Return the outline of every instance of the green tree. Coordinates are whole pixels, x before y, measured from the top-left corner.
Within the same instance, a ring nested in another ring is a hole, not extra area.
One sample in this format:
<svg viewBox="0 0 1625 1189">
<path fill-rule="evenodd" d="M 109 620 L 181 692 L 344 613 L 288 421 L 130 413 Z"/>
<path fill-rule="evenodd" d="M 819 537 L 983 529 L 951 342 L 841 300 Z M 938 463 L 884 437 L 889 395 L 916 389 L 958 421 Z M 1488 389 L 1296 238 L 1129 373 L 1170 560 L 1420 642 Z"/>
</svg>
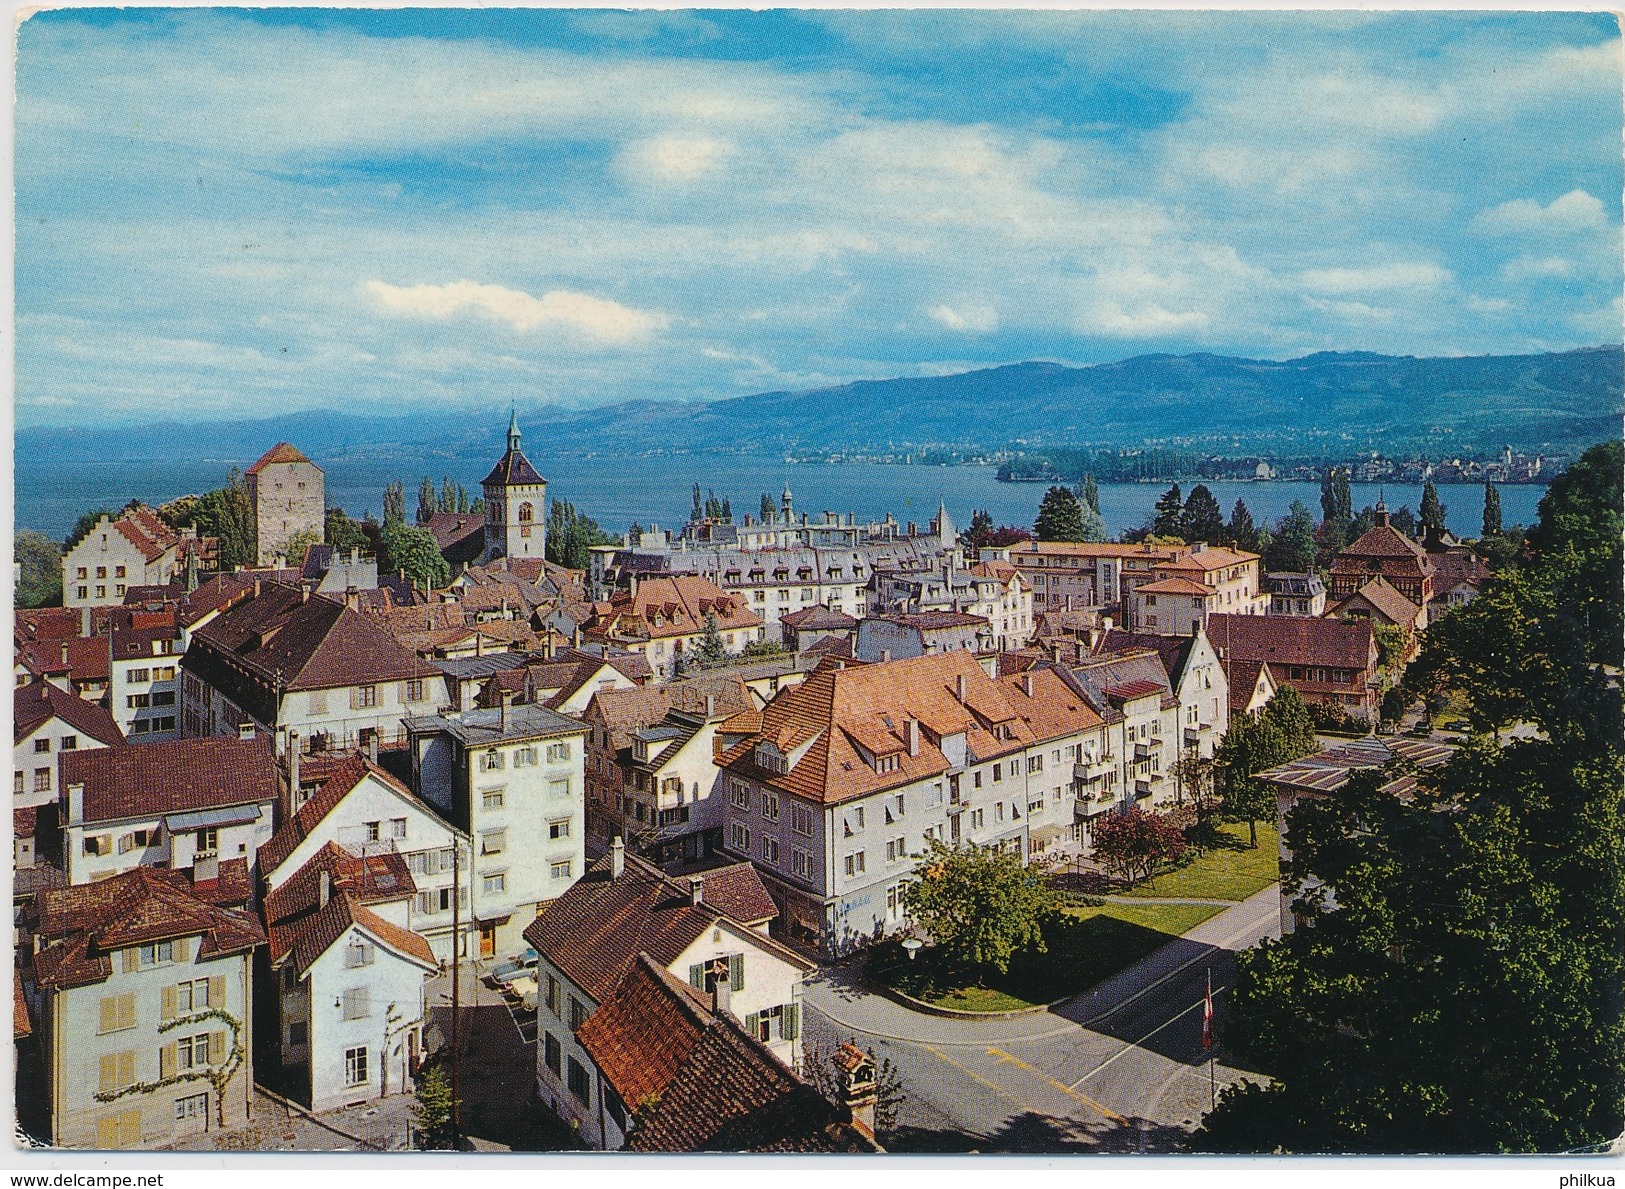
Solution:
<svg viewBox="0 0 1625 1189">
<path fill-rule="evenodd" d="M 1294 500 L 1287 516 L 1280 521 L 1270 543 L 1270 550 L 1265 559 L 1266 569 L 1273 572 L 1308 572 L 1312 570 L 1316 554 L 1315 526 L 1308 508 L 1299 500 Z"/>
<path fill-rule="evenodd" d="M 1320 500 L 1323 514 L 1322 523 L 1326 530 L 1325 535 L 1333 551 L 1342 547 L 1349 539 L 1350 526 L 1353 518 L 1349 468 L 1345 466 L 1335 466 L 1327 469 L 1322 479 Z"/>
<path fill-rule="evenodd" d="M 703 668 L 713 668 L 725 664 L 729 656 L 720 632 L 718 621 L 714 612 L 706 611 L 703 630 L 699 641 L 692 651 L 696 664 Z"/>
<path fill-rule="evenodd" d="M 386 529 L 395 525 L 405 525 L 405 504 L 404 485 L 399 481 L 392 481 L 386 485 L 383 497 L 383 522 Z"/>
<path fill-rule="evenodd" d="M 245 479 L 238 468 L 233 467 L 228 473 L 226 486 L 200 496 L 194 509 L 194 523 L 200 536 L 214 536 L 218 538 L 218 563 L 221 570 L 229 572 L 240 566 L 256 565 L 258 558 L 257 533 Z"/>
<path fill-rule="evenodd" d="M 580 512 L 569 500 L 553 501 L 548 510 L 545 555 L 548 561 L 572 569 L 583 570 L 589 567 L 592 547 L 614 542 L 600 527 L 596 521 Z"/>
<path fill-rule="evenodd" d="M 437 502 L 436 488 L 431 478 L 424 476 L 420 482 L 419 495 L 416 519 L 419 524 L 429 521 L 433 514 L 440 509 Z"/>
<path fill-rule="evenodd" d="M 360 525 L 348 517 L 340 507 L 326 508 L 324 528 L 324 542 L 332 547 L 336 553 L 348 554 L 352 549 L 369 552 L 374 548 Z"/>
<path fill-rule="evenodd" d="M 1086 530 L 1081 505 L 1076 495 L 1067 486 L 1049 486 L 1042 499 L 1034 527 L 1034 533 L 1039 541 L 1080 542 L 1086 540 Z"/>
<path fill-rule="evenodd" d="M 424 1067 L 416 1079 L 415 1098 L 411 1113 L 416 1145 L 420 1150 L 449 1150 L 453 1142 L 452 1125 L 454 1102 L 449 1078 L 439 1064 Z"/>
<path fill-rule="evenodd" d="M 437 510 L 441 512 L 456 512 L 466 510 L 466 494 L 461 501 L 463 506 L 459 507 L 459 493 L 461 489 L 460 485 L 456 484 L 450 476 L 443 476 L 438 501 Z"/>
<path fill-rule="evenodd" d="M 1248 822 L 1250 847 L 1257 848 L 1257 822 L 1275 816 L 1275 794 L 1255 778 L 1258 773 L 1318 751 L 1310 710 L 1293 687 L 1284 684 L 1261 712 L 1241 714 L 1233 718 L 1215 753 L 1216 780 L 1222 800 L 1222 814 L 1227 820 Z"/>
<path fill-rule="evenodd" d="M 993 848 L 970 845 L 955 849 L 934 838 L 905 893 L 906 910 L 929 934 L 942 957 L 949 965 L 1007 973 L 1013 956 L 1028 950 L 1046 951 L 1042 925 L 1056 912 L 1053 894 L 1038 872 L 1026 866 L 1018 856 Z"/>
<path fill-rule="evenodd" d="M 1218 543 L 1224 538 L 1225 522 L 1219 504 L 1208 487 L 1203 484 L 1197 484 L 1192 489 L 1183 506 L 1179 534 L 1188 542 Z"/>
<path fill-rule="evenodd" d="M 1258 531 L 1250 510 L 1243 500 L 1237 498 L 1225 534 L 1226 539 L 1236 549 L 1249 552 L 1259 552 L 1260 545 Z"/>
<path fill-rule="evenodd" d="M 1403 506 L 1398 510 L 1390 514 L 1390 522 L 1391 526 L 1406 535 L 1414 538 L 1418 536 L 1418 521 L 1416 516 L 1407 506 Z"/>
<path fill-rule="evenodd" d="M 15 594 L 17 607 L 30 608 L 62 605 L 62 555 L 55 541 L 41 532 L 26 528 L 17 530 L 14 539 L 14 559 L 17 565 L 18 576 Z"/>
<path fill-rule="evenodd" d="M 486 500 L 482 497 L 476 497 L 465 503 L 465 494 L 459 486 L 459 512 L 465 511 L 472 515 L 483 517 L 487 510 Z"/>
<path fill-rule="evenodd" d="M 1098 486 L 1093 473 L 1086 473 L 1083 480 L 1082 501 L 1085 506 L 1091 509 L 1097 516 L 1101 516 L 1100 498 Z"/>
<path fill-rule="evenodd" d="M 1441 534 L 1445 531 L 1446 508 L 1440 501 L 1435 485 L 1428 480 L 1424 485 L 1420 508 L 1419 521 L 1423 533 Z"/>
<path fill-rule="evenodd" d="M 437 545 L 433 536 L 425 529 L 407 526 L 402 520 L 384 527 L 381 536 L 380 568 L 387 573 L 403 572 L 419 589 L 436 590 L 446 587 L 451 581 L 450 567 Z"/>
<path fill-rule="evenodd" d="M 1184 513 L 1184 503 L 1180 487 L 1177 483 L 1171 486 L 1158 500 L 1155 506 L 1155 515 L 1150 528 L 1152 535 L 1162 538 L 1170 538 L 1179 537 L 1183 529 Z"/>
<path fill-rule="evenodd" d="M 1481 534 L 1483 538 L 1492 538 L 1500 535 L 1502 531 L 1502 520 L 1501 501 L 1498 489 L 1492 484 L 1487 482 L 1484 488 L 1485 492 Z"/>
<path fill-rule="evenodd" d="M 763 523 L 770 523 L 774 520 L 775 506 L 772 497 L 767 493 L 761 493 L 759 509 L 760 518 Z M 698 507 L 698 498 L 696 494 L 696 507 Z M 696 484 L 696 493 L 698 486 Z"/>
<path fill-rule="evenodd" d="M 310 546 L 322 543 L 322 533 L 314 529 L 302 529 L 295 533 L 289 542 L 286 555 L 290 566 L 297 568 L 302 565 L 304 557 Z"/>
</svg>

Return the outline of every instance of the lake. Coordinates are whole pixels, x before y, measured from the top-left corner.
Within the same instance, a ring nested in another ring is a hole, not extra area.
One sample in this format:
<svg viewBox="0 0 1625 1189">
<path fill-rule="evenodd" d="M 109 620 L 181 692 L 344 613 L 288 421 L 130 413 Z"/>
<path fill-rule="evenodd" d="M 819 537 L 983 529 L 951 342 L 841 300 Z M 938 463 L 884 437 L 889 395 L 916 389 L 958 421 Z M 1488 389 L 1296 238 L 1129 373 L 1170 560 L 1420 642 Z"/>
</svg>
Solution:
<svg viewBox="0 0 1625 1189">
<path fill-rule="evenodd" d="M 876 464 L 785 463 L 778 459 L 735 456 L 616 458 L 549 455 L 534 443 L 525 453 L 549 481 L 549 498 L 569 500 L 611 532 L 622 532 L 633 522 L 676 529 L 687 519 L 693 482 L 731 499 L 734 516 L 756 515 L 761 493 L 777 498 L 788 481 L 796 510 L 815 517 L 824 510 L 855 513 L 860 522 L 892 512 L 900 522 L 916 521 L 924 528 L 943 499 L 956 526 L 964 530 L 976 509 L 988 509 L 996 523 L 1030 527 L 1045 489 L 1042 483 L 998 483 L 992 466 L 915 466 Z M 221 462 L 73 463 L 69 482 L 57 463 L 18 459 L 16 466 L 16 524 L 62 538 L 84 510 L 121 506 L 133 497 L 154 504 L 223 485 L 228 464 Z M 359 519 L 367 511 L 380 515 L 384 485 L 394 478 L 405 481 L 408 517 L 414 515 L 423 465 L 373 460 L 316 459 L 326 472 L 326 501 Z M 1302 499 L 1319 520 L 1319 483 L 1267 482 L 1208 482 L 1227 519 L 1236 498 L 1244 499 L 1258 524 L 1284 517 L 1294 499 Z M 1166 483 L 1100 485 L 1102 516 L 1111 536 L 1148 522 Z M 1481 526 L 1483 486 L 1445 484 L 1438 487 L 1452 532 L 1477 537 Z M 1504 524 L 1533 523 L 1543 485 L 1501 486 Z M 1419 486 L 1353 484 L 1355 511 L 1384 495 L 1390 508 L 1420 505 Z M 448 467 L 442 459 L 432 476 L 437 486 L 447 473 L 474 497 L 495 458 L 468 459 Z"/>
</svg>

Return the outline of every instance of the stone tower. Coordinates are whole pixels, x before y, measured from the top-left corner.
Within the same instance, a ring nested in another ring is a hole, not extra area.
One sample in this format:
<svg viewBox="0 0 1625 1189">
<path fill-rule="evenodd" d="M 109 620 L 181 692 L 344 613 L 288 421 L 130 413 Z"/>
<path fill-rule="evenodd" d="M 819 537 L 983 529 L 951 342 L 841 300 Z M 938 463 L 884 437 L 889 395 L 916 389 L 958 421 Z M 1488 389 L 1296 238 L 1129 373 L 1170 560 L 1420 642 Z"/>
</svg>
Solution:
<svg viewBox="0 0 1625 1189">
<path fill-rule="evenodd" d="M 545 557 L 546 483 L 521 452 L 521 436 L 515 413 L 511 417 L 507 437 L 507 450 L 482 485 L 487 506 L 483 563 L 498 557 Z"/>
<path fill-rule="evenodd" d="M 289 545 L 299 533 L 314 534 L 315 542 L 322 542 L 325 534 L 324 474 L 321 469 L 288 442 L 281 442 L 274 446 L 247 470 L 244 475 L 256 530 L 258 563 L 267 564 L 276 556 L 285 556 L 290 565 L 300 565 L 302 557 L 289 556 Z"/>
</svg>

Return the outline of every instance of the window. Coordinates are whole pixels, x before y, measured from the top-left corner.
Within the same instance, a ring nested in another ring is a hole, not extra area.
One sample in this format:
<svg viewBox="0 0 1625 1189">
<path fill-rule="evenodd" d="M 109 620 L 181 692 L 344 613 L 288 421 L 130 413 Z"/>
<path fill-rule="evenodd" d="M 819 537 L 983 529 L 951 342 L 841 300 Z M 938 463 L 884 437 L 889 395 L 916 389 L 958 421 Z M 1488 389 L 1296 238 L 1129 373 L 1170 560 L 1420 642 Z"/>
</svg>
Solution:
<svg viewBox="0 0 1625 1189">
<path fill-rule="evenodd" d="M 769 821 L 775 822 L 779 821 L 779 798 L 777 792 L 763 789 L 761 811 L 764 818 Z"/>
<path fill-rule="evenodd" d="M 132 1049 L 117 1053 L 103 1054 L 100 1058 L 100 1091 L 104 1093 L 118 1090 L 136 1083 L 137 1079 L 135 1074 L 136 1054 Z"/>
<path fill-rule="evenodd" d="M 405 839 L 407 836 L 407 818 L 400 818 L 390 819 L 390 826 L 389 837 L 396 839 Z"/>
<path fill-rule="evenodd" d="M 734 822 L 729 824 L 731 829 L 730 839 L 732 848 L 739 853 L 749 854 L 751 837 L 749 829 L 741 823 Z"/>
<path fill-rule="evenodd" d="M 517 748 L 514 754 L 514 768 L 538 766 L 538 750 L 534 746 Z"/>
<path fill-rule="evenodd" d="M 505 789 L 484 790 L 481 795 L 482 809 L 487 810 L 503 809 L 505 802 Z"/>
<path fill-rule="evenodd" d="M 83 580 L 88 578 L 88 574 L 87 567 L 77 567 L 76 574 L 77 579 Z"/>
<path fill-rule="evenodd" d="M 308 1025 L 306 1021 L 301 1020 L 290 1022 L 288 1029 L 288 1045 L 293 1046 L 305 1046 L 308 1042 Z"/>
<path fill-rule="evenodd" d="M 365 709 L 374 708 L 378 705 L 377 694 L 377 687 L 373 685 L 352 687 L 351 694 L 351 709 Z"/>
<path fill-rule="evenodd" d="M 98 1033 L 102 1034 L 136 1028 L 135 1005 L 135 994 L 131 992 L 101 998 L 99 1004 L 99 1022 Z"/>
<path fill-rule="evenodd" d="M 127 568 L 123 565 L 119 565 L 115 567 L 114 576 L 117 578 L 123 578 L 127 577 Z"/>
<path fill-rule="evenodd" d="M 982 771 L 975 771 L 972 775 L 973 788 L 978 789 L 982 788 Z"/>
<path fill-rule="evenodd" d="M 924 802 L 927 809 L 940 807 L 943 802 L 943 785 L 939 782 L 935 782 L 926 788 Z"/>
<path fill-rule="evenodd" d="M 424 700 L 424 683 L 422 679 L 412 679 L 404 683 L 403 701 L 410 703 L 420 702 Z"/>
<path fill-rule="evenodd" d="M 571 820 L 567 818 L 548 821 L 548 835 L 550 840 L 567 839 L 571 837 Z"/>
<path fill-rule="evenodd" d="M 779 862 L 780 846 L 778 839 L 772 836 L 764 835 L 762 839 L 764 861 L 776 866 Z"/>
<path fill-rule="evenodd" d="M 504 871 L 482 875 L 482 891 L 488 895 L 506 892 L 506 876 Z"/>
<path fill-rule="evenodd" d="M 214 828 L 206 828 L 195 831 L 194 836 L 195 847 L 198 857 L 209 857 L 218 853 L 218 830 Z"/>
<path fill-rule="evenodd" d="M 25 775 L 21 770 L 14 772 L 14 795 L 20 795 L 24 793 L 25 789 Z"/>
<path fill-rule="evenodd" d="M 52 773 L 50 768 L 35 768 L 34 773 L 34 792 L 50 792 L 52 787 Z"/>
<path fill-rule="evenodd" d="M 776 1040 L 794 1040 L 799 1038 L 799 1004 L 793 1003 L 771 1007 L 760 1012 L 747 1015 L 745 1022 L 745 1030 L 763 1043 L 770 1043 Z"/>
<path fill-rule="evenodd" d="M 356 937 L 348 946 L 346 950 L 346 967 L 353 968 L 372 965 L 375 960 L 375 948 L 371 943 Z"/>
<path fill-rule="evenodd" d="M 209 1034 L 201 1033 L 191 1036 L 181 1038 L 177 1043 L 176 1055 L 177 1069 L 181 1071 L 205 1068 L 209 1063 Z"/>
<path fill-rule="evenodd" d="M 107 576 L 107 568 L 104 566 L 100 566 L 96 568 L 96 577 L 99 579 L 105 579 Z"/>
<path fill-rule="evenodd" d="M 343 993 L 342 1002 L 343 1020 L 365 1019 L 370 1017 L 370 989 L 366 986 L 347 989 Z"/>
<path fill-rule="evenodd" d="M 177 1014 L 204 1009 L 212 1005 L 209 987 L 209 979 L 186 980 L 175 986 Z M 221 986 L 221 998 L 225 997 L 223 980 Z M 221 1008 L 225 1004 L 221 1002 L 213 1005 Z"/>
<path fill-rule="evenodd" d="M 1034 755 L 1027 758 L 1027 772 L 1030 774 L 1042 772 L 1043 768 L 1044 760 L 1042 755 Z"/>
<path fill-rule="evenodd" d="M 546 749 L 546 759 L 548 763 L 553 763 L 567 761 L 571 758 L 571 746 L 569 741 L 562 741 L 557 743 L 549 744 Z"/>
<path fill-rule="evenodd" d="M 128 684 L 135 684 L 148 682 L 151 676 L 149 668 L 133 668 L 128 670 L 126 678 Z"/>
<path fill-rule="evenodd" d="M 135 709 L 148 708 L 151 704 L 151 699 L 149 694 L 145 693 L 128 695 L 126 699 L 127 705 L 127 709 Z"/>
<path fill-rule="evenodd" d="M 865 873 L 865 852 L 859 851 L 845 856 L 845 874 L 851 876 Z"/>
<path fill-rule="evenodd" d="M 34 745 L 34 753 L 41 754 L 49 753 L 51 749 L 51 741 L 48 737 L 35 740 Z"/>
<path fill-rule="evenodd" d="M 368 1050 L 366 1046 L 345 1049 L 345 1084 L 349 1086 L 363 1085 L 369 1081 L 368 1062 Z"/>
<path fill-rule="evenodd" d="M 562 1054 L 560 1040 L 550 1033 L 546 1033 L 544 1037 L 544 1057 L 546 1065 L 555 1077 L 561 1076 L 562 1068 Z"/>
<path fill-rule="evenodd" d="M 154 680 L 173 680 L 176 675 L 176 670 L 175 666 L 163 666 L 153 668 L 153 676 Z"/>
<path fill-rule="evenodd" d="M 328 712 L 327 691 L 315 691 L 307 694 L 307 703 L 308 713 L 312 715 L 324 715 Z"/>
<path fill-rule="evenodd" d="M 571 781 L 567 778 L 549 781 L 548 795 L 550 799 L 565 799 L 571 797 Z"/>
<path fill-rule="evenodd" d="M 179 1098 L 175 1101 L 174 1116 L 176 1121 L 205 1118 L 207 1114 L 208 1100 L 208 1093 L 204 1092 Z"/>
<path fill-rule="evenodd" d="M 502 854 L 506 849 L 506 831 L 503 829 L 490 831 L 481 834 L 481 854 L 486 855 Z"/>
<path fill-rule="evenodd" d="M 971 817 L 971 828 L 978 831 L 984 827 L 984 810 L 980 808 L 972 810 Z"/>
<path fill-rule="evenodd" d="M 494 748 L 482 754 L 480 761 L 480 771 L 498 771 L 503 769 L 505 765 L 503 754 Z"/>
<path fill-rule="evenodd" d="M 995 814 L 995 823 L 1002 823 L 1004 820 L 1004 804 L 1002 801 L 995 804 L 994 808 Z"/>
<path fill-rule="evenodd" d="M 1000 782 L 1002 778 L 1002 764 L 996 762 L 992 767 L 992 781 L 996 783 Z"/>
<path fill-rule="evenodd" d="M 382 836 L 382 821 L 370 821 L 364 823 L 364 831 L 367 842 L 375 842 L 380 840 Z"/>
<path fill-rule="evenodd" d="M 174 706 L 176 699 L 175 691 L 169 691 L 156 691 L 152 693 L 152 705 L 157 706 Z"/>
<path fill-rule="evenodd" d="M 810 838 L 813 833 L 813 813 L 809 807 L 793 802 L 790 807 L 790 827 L 793 832 Z"/>
<path fill-rule="evenodd" d="M 791 857 L 791 870 L 793 875 L 805 879 L 810 879 L 812 875 L 812 857 L 809 851 L 793 847 Z"/>
<path fill-rule="evenodd" d="M 572 879 L 573 865 L 573 860 L 564 860 L 550 863 L 549 874 L 551 879 Z"/>
<path fill-rule="evenodd" d="M 734 779 L 730 781 L 730 802 L 733 807 L 743 810 L 748 810 L 750 803 L 749 787 L 742 781 Z"/>
<path fill-rule="evenodd" d="M 571 1094 L 583 1104 L 590 1106 L 590 1088 L 588 1076 L 585 1070 L 575 1058 L 571 1056 L 568 1060 L 568 1084 Z"/>
<path fill-rule="evenodd" d="M 140 947 L 139 954 L 139 966 L 144 967 L 172 963 L 174 959 L 174 942 L 166 941 Z"/>
<path fill-rule="evenodd" d="M 588 1013 L 583 1003 L 576 996 L 571 996 L 569 1001 L 570 1009 L 569 1022 L 572 1031 L 576 1031 L 585 1023 Z"/>
</svg>

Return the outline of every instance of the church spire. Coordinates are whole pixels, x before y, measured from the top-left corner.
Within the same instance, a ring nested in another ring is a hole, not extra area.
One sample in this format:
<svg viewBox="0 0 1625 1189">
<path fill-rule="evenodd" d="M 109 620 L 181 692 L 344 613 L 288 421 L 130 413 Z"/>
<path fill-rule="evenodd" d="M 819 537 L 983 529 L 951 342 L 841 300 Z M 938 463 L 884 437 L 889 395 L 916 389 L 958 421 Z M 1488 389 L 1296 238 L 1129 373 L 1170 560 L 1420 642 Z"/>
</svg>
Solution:
<svg viewBox="0 0 1625 1189">
<path fill-rule="evenodd" d="M 517 424 L 516 409 L 511 408 L 510 424 L 507 433 L 509 451 L 518 452 L 520 448 L 521 434 Z"/>
</svg>

